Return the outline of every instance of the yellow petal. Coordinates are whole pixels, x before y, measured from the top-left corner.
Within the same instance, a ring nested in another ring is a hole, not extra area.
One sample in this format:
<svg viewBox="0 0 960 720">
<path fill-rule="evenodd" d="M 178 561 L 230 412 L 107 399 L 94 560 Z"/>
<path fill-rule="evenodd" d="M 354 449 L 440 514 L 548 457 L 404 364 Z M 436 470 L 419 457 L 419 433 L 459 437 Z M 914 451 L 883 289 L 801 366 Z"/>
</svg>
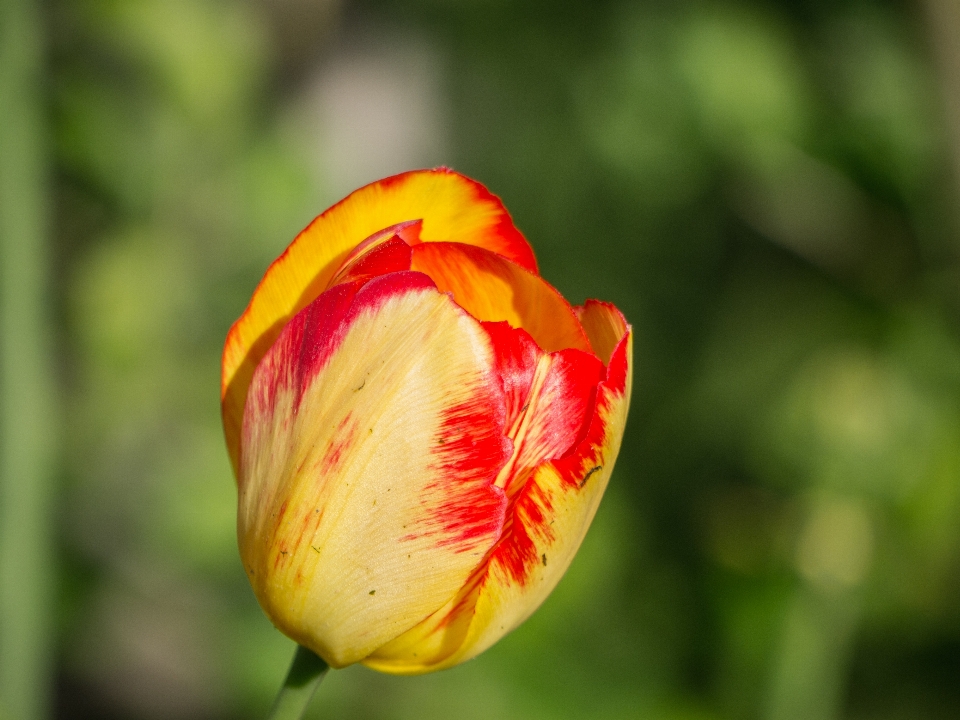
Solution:
<svg viewBox="0 0 960 720">
<path fill-rule="evenodd" d="M 500 254 L 536 273 L 536 262 L 530 246 L 515 227 L 501 202 L 478 183 L 445 168 L 404 173 L 363 187 L 316 218 L 269 268 L 244 313 L 229 332 L 223 352 L 221 386 L 222 411 L 228 450 L 236 472 L 240 461 L 240 428 L 247 391 L 254 369 L 290 318 L 322 292 L 351 250 L 371 235 L 385 228 L 409 221 L 423 220 L 419 241 L 426 242 L 455 240 Z"/>
<path fill-rule="evenodd" d="M 420 273 L 398 272 L 363 283 L 344 283 L 325 293 L 289 323 L 255 372 L 244 417 L 238 527 L 242 559 L 261 606 L 280 630 L 338 667 L 356 662 L 432 614 L 458 592 L 501 534 L 506 506 L 504 494 L 493 482 L 512 449 L 504 436 L 504 400 L 489 338 L 481 326 Z"/>
<path fill-rule="evenodd" d="M 609 365 L 612 354 L 627 332 L 629 326 L 621 312 L 611 303 L 590 299 L 582 306 L 575 307 L 574 311 L 579 319 L 585 332 L 590 340 L 593 349 L 605 366 Z"/>
<path fill-rule="evenodd" d="M 466 586 L 441 609 L 404 634 L 379 649 L 363 662 L 376 670 L 399 674 L 416 674 L 453 666 L 478 654 L 523 622 L 548 596 L 569 566 L 594 516 L 618 455 L 630 398 L 632 352 L 632 332 L 624 322 L 621 336 L 610 355 L 605 379 L 597 388 L 595 412 L 585 435 L 574 450 L 564 457 L 540 463 L 522 486 L 512 504 L 501 540 Z M 598 340 L 622 317 L 615 307 L 603 304 L 588 305 L 587 321 Z"/>
<path fill-rule="evenodd" d="M 479 320 L 487 322 L 507 321 L 513 328 L 521 328 L 528 332 L 542 349 L 548 352 L 569 348 L 593 352 L 573 309 L 560 293 L 539 276 L 494 253 L 459 243 L 437 243 L 417 245 L 413 248 L 411 269 L 423 272 L 431 277 L 441 291 L 451 292 L 458 303 Z"/>
</svg>

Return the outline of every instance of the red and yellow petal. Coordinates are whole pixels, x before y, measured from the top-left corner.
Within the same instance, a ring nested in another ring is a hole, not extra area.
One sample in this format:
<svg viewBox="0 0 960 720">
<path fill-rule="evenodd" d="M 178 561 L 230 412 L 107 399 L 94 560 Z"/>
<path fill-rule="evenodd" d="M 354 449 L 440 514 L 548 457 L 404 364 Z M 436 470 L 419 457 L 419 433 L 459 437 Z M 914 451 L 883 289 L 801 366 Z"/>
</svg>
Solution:
<svg viewBox="0 0 960 720">
<path fill-rule="evenodd" d="M 609 479 L 619 448 L 630 398 L 632 350 L 632 333 L 614 306 L 602 303 L 587 303 L 585 315 L 591 337 L 605 351 L 609 360 L 603 380 L 597 385 L 591 415 L 573 449 L 561 457 L 545 460 L 532 468 L 512 502 L 502 538 L 467 584 L 443 608 L 378 650 L 362 662 L 375 669 L 398 674 L 415 674 L 450 667 L 478 654 L 521 623 L 543 602 L 566 571 L 592 520 Z M 622 328 L 619 339 L 611 348 L 604 342 L 610 340 L 609 328 Z M 550 401 L 537 415 L 549 415 Z"/>
<path fill-rule="evenodd" d="M 483 325 L 495 347 L 495 356 L 496 370 L 502 380 L 506 407 L 506 428 L 512 428 L 526 409 L 526 405 L 539 359 L 544 353 L 529 334 L 521 328 L 513 328 L 505 321 L 499 322 L 485 322 Z"/>
<path fill-rule="evenodd" d="M 485 322 L 507 321 L 513 328 L 522 328 L 547 352 L 570 348 L 593 352 L 590 343 L 573 309 L 558 291 L 536 274 L 494 253 L 457 242 L 420 244 L 413 248 L 411 269 L 428 274 L 441 291 L 451 292 L 458 303 L 478 320 Z"/>
<path fill-rule="evenodd" d="M 337 667 L 357 662 L 435 612 L 462 588 L 503 533 L 507 503 L 503 491 L 493 483 L 512 450 L 505 436 L 505 403 L 501 381 L 496 374 L 493 343 L 482 327 L 420 273 L 397 272 L 365 282 L 343 283 L 326 292 L 287 325 L 254 374 L 244 417 L 242 463 L 239 478 L 238 533 L 243 561 L 260 604 L 278 628 Z"/>
<path fill-rule="evenodd" d="M 538 360 L 529 392 L 520 416 L 507 432 L 515 447 L 509 462 L 502 469 L 497 482 L 511 498 L 525 482 L 530 472 L 545 461 L 563 457 L 579 442 L 593 413 L 596 389 L 604 376 L 604 367 L 595 355 L 574 349 L 570 349 L 542 355 Z"/>
<path fill-rule="evenodd" d="M 507 258 L 535 274 L 536 264 L 532 249 L 513 224 L 501 202 L 478 183 L 445 168 L 400 174 L 361 188 L 316 218 L 269 268 L 244 313 L 229 331 L 223 355 L 221 385 L 222 410 L 228 448 L 235 471 L 240 467 L 240 428 L 247 391 L 254 369 L 290 319 L 323 291 L 352 249 L 379 230 L 410 221 L 422 220 L 419 239 L 422 243 L 451 240 L 483 248 Z"/>
</svg>

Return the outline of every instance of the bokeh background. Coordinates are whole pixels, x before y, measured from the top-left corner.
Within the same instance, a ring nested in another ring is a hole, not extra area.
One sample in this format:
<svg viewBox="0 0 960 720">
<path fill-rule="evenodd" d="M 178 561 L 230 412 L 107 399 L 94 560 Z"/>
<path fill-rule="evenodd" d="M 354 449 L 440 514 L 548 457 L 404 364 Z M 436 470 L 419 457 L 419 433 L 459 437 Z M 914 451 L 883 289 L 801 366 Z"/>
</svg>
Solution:
<svg viewBox="0 0 960 720">
<path fill-rule="evenodd" d="M 575 302 L 598 296 L 622 307 L 636 332 L 636 391 L 622 454 L 594 526 L 566 578 L 534 618 L 483 656 L 453 670 L 417 678 L 391 678 L 357 667 L 330 673 L 309 717 L 355 719 L 902 720 L 960 718 L 960 6 L 953 0 L 589 0 L 1 0 L 0 5 L 0 433 L 0 716 L 5 720 L 251 720 L 265 716 L 294 649 L 262 616 L 239 565 L 235 539 L 235 492 L 219 425 L 218 382 L 221 342 L 267 265 L 311 218 L 360 184 L 406 169 L 446 164 L 482 181 L 504 201 L 538 253 L 543 274 Z"/>
</svg>

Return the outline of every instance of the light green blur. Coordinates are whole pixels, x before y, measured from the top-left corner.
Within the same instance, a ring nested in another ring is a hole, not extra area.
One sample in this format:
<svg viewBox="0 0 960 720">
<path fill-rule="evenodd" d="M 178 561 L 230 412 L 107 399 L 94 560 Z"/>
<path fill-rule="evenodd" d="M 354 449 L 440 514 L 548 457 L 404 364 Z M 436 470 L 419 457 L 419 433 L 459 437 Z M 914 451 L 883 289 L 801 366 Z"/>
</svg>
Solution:
<svg viewBox="0 0 960 720">
<path fill-rule="evenodd" d="M 53 405 L 57 393 L 53 381 L 49 267 L 50 259 L 48 171 L 48 128 L 42 86 L 44 81 L 43 40 L 38 4 L 29 0 L 10 0 L 0 5 L 0 718 L 40 720 L 50 713 L 53 669 L 56 552 L 54 542 L 54 487 L 58 430 Z"/>
</svg>

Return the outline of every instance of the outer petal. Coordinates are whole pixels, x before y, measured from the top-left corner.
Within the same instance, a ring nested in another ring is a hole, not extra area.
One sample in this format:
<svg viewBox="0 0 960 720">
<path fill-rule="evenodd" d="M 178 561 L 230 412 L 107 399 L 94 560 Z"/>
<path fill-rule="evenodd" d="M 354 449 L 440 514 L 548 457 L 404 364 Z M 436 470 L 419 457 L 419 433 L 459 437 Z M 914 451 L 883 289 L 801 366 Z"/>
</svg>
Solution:
<svg viewBox="0 0 960 720">
<path fill-rule="evenodd" d="M 404 173 L 363 187 L 316 218 L 269 268 L 244 313 L 229 332 L 223 354 L 221 386 L 224 425 L 228 448 L 235 470 L 239 467 L 240 427 L 247 389 L 255 367 L 290 318 L 320 294 L 349 252 L 366 238 L 384 228 L 408 221 L 422 219 L 421 242 L 454 240 L 484 248 L 508 258 L 535 273 L 536 262 L 530 246 L 515 227 L 501 202 L 478 183 L 445 168 Z"/>
<path fill-rule="evenodd" d="M 521 328 L 528 332 L 542 349 L 548 352 L 569 348 L 593 352 L 590 343 L 573 309 L 558 291 L 537 275 L 510 261 L 488 251 L 460 243 L 438 243 L 416 245 L 413 249 L 411 269 L 423 272 L 431 277 L 441 291 L 450 291 L 458 303 L 479 320 L 492 322 L 507 321 L 512 327 Z"/>
<path fill-rule="evenodd" d="M 290 322 L 255 372 L 244 417 L 238 529 L 242 558 L 259 601 L 278 628 L 337 667 L 357 661 L 430 615 L 457 593 L 502 533 L 507 499 L 493 481 L 511 453 L 504 435 L 505 403 L 489 337 L 479 324 L 420 273 L 398 272 L 363 283 L 344 283 L 325 293 Z"/>
<path fill-rule="evenodd" d="M 572 451 L 560 458 L 542 462 L 533 470 L 512 503 L 503 537 L 462 591 L 437 612 L 366 659 L 363 663 L 380 671 L 411 675 L 452 666 L 478 654 L 523 622 L 551 592 L 571 562 L 593 518 L 613 468 L 618 453 L 629 404 L 631 382 L 632 332 L 614 306 L 594 302 L 585 316 L 591 338 L 608 339 L 607 328 L 620 326 L 620 337 L 610 353 L 606 376 L 597 388 L 594 411 L 582 437 Z"/>
</svg>

